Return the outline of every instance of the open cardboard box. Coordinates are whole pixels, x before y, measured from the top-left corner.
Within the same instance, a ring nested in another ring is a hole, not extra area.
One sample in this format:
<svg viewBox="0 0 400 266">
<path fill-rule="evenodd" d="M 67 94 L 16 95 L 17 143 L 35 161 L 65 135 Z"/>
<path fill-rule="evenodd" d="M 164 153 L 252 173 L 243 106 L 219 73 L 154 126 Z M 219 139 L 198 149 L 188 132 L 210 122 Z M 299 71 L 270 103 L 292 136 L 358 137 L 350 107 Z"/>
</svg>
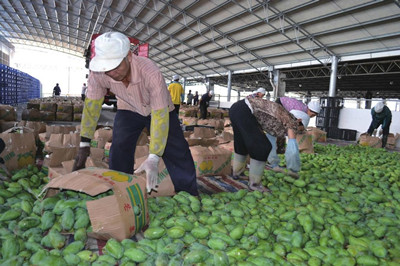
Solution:
<svg viewBox="0 0 400 266">
<path fill-rule="evenodd" d="M 50 197 L 58 193 L 60 189 L 72 190 L 94 196 L 112 190 L 114 194 L 95 200 L 86 202 L 88 212 L 93 231 L 87 234 L 95 238 L 106 240 L 114 238 L 120 241 L 131 237 L 144 228 L 149 222 L 149 217 L 147 205 L 146 186 L 146 180 L 142 177 L 102 168 L 87 168 L 57 177 L 51 180 L 44 188 L 42 192 L 46 193 L 46 197 Z"/>
</svg>

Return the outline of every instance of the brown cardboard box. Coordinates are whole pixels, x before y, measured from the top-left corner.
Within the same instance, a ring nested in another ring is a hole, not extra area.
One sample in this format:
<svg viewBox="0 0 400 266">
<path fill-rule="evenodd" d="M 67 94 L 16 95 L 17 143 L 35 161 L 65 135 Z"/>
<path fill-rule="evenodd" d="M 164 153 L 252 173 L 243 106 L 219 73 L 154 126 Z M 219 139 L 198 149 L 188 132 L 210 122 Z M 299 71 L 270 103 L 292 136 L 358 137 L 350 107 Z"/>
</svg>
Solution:
<svg viewBox="0 0 400 266">
<path fill-rule="evenodd" d="M 147 158 L 149 154 L 149 146 L 147 145 L 143 145 L 139 146 L 136 146 L 134 158 L 135 160 L 142 157 L 146 157 Z"/>
<path fill-rule="evenodd" d="M 65 161 L 73 160 L 77 154 L 77 147 L 51 147 L 51 152 L 49 152 L 48 156 L 47 154 L 44 160 L 43 165 L 49 167 L 59 167 L 63 164 L 61 163 Z"/>
<path fill-rule="evenodd" d="M 224 129 L 224 125 L 225 121 L 222 119 L 207 119 L 203 120 L 199 120 L 197 124 L 200 125 L 205 125 L 214 127 L 217 130 L 222 130 Z"/>
<path fill-rule="evenodd" d="M 5 161 L 5 165 L 8 171 L 11 171 L 23 168 L 29 165 L 35 163 L 36 151 L 37 147 L 36 146 L 35 137 L 32 129 L 24 127 L 16 127 L 8 130 L 0 134 L 0 138 L 4 140 L 5 146 L 4 150 L 1 152 L 0 157 Z"/>
<path fill-rule="evenodd" d="M 300 154 L 301 153 L 314 153 L 313 141 L 312 140 L 312 135 L 306 134 L 297 134 L 296 138 L 298 145 Z"/>
<path fill-rule="evenodd" d="M 142 131 L 137 141 L 136 145 L 139 146 L 145 145 L 149 143 L 149 140 L 148 135 L 145 129 L 144 131 Z"/>
<path fill-rule="evenodd" d="M 53 179 L 54 178 L 59 177 L 66 174 L 66 172 L 64 168 L 65 167 L 48 167 L 48 175 L 49 179 Z"/>
<path fill-rule="evenodd" d="M 94 134 L 94 139 L 100 139 L 100 138 L 105 140 L 106 142 L 111 141 L 112 141 L 112 132 L 113 132 L 112 128 L 108 127 L 104 127 L 96 130 Z"/>
<path fill-rule="evenodd" d="M 103 168 L 108 169 L 109 167 L 109 166 L 106 162 L 93 159 L 92 157 L 88 157 L 85 165 L 86 168 L 91 167 Z"/>
<path fill-rule="evenodd" d="M 87 168 L 52 179 L 44 188 L 44 190 L 49 196 L 62 189 L 67 189 L 85 193 L 94 196 L 112 190 L 115 194 L 95 200 L 86 202 L 88 212 L 90 219 L 92 230 L 88 235 L 95 238 L 106 240 L 114 238 L 120 241 L 131 237 L 144 228 L 149 222 L 146 193 L 146 180 L 142 177 L 135 176 L 112 170 L 99 168 Z M 139 214 L 135 214 L 133 210 L 134 208 L 139 210 Z"/>
<path fill-rule="evenodd" d="M 193 158 L 195 164 L 196 172 L 196 176 L 217 175 L 230 175 L 232 171 L 231 164 L 232 152 L 228 150 L 222 148 L 218 146 L 214 147 L 192 146 L 190 148 Z"/>
<path fill-rule="evenodd" d="M 102 161 L 105 156 L 105 150 L 100 148 L 95 148 L 91 147 L 90 150 L 90 154 L 93 159 L 98 161 Z"/>
<path fill-rule="evenodd" d="M 57 112 L 56 115 L 56 120 L 59 121 L 72 121 L 73 119 L 73 114 L 71 113 Z"/>
<path fill-rule="evenodd" d="M 396 147 L 396 143 L 398 138 L 400 135 L 397 133 L 395 136 L 393 133 L 389 133 L 386 146 L 389 149 L 394 149 Z"/>
<path fill-rule="evenodd" d="M 197 125 L 198 121 L 198 118 L 194 117 L 183 117 L 182 122 L 185 125 Z"/>
<path fill-rule="evenodd" d="M 71 173 L 73 168 L 74 162 L 76 160 L 67 160 L 69 161 L 64 161 L 61 163 L 63 168 L 64 168 L 65 174 L 70 173 Z"/>
<path fill-rule="evenodd" d="M 17 119 L 17 113 L 14 107 L 13 106 L 0 104 L 0 119 L 6 121 L 16 121 Z"/>
<path fill-rule="evenodd" d="M 9 129 L 14 127 L 18 125 L 18 122 L 16 121 L 8 121 L 0 120 L 0 131 L 3 132 L 9 130 Z"/>
<path fill-rule="evenodd" d="M 216 136 L 215 131 L 215 130 L 211 128 L 199 127 L 195 127 L 194 129 L 193 138 L 214 138 Z"/>
<path fill-rule="evenodd" d="M 46 138 L 49 138 L 51 134 L 58 134 L 62 133 L 67 134 L 71 132 L 75 132 L 76 131 L 76 127 L 75 126 L 57 125 L 47 125 L 46 128 Z"/>
<path fill-rule="evenodd" d="M 159 164 L 158 167 L 159 174 L 158 175 L 158 184 L 157 191 L 151 191 L 150 194 L 147 194 L 147 197 L 150 198 L 156 197 L 171 196 L 175 195 L 175 189 L 170 176 L 166 167 L 162 159 L 161 159 Z M 135 159 L 135 167 L 133 168 L 137 169 L 147 158 L 147 156 L 141 158 Z M 141 176 L 145 177 L 145 173 L 142 173 Z"/>
<path fill-rule="evenodd" d="M 224 120 L 224 127 L 228 127 L 231 126 L 231 122 L 230 119 L 225 117 Z"/>
<path fill-rule="evenodd" d="M 222 137 L 224 141 L 233 141 L 234 137 L 233 139 L 233 133 L 227 131 L 223 131 L 221 134 L 221 138 Z"/>
<path fill-rule="evenodd" d="M 190 147 L 191 146 L 195 146 L 199 145 L 207 147 L 210 146 L 215 146 L 219 144 L 219 140 L 216 138 L 192 138 L 192 135 L 191 138 L 188 138 L 186 139 Z"/>
<path fill-rule="evenodd" d="M 312 127 L 308 127 L 307 130 L 307 134 L 311 135 L 312 137 L 312 141 L 315 142 L 326 142 L 327 137 L 327 133 L 325 131 L 321 130 L 318 128 Z"/>
<path fill-rule="evenodd" d="M 193 133 L 192 131 L 184 131 L 183 133 L 185 138 L 189 138 Z"/>
<path fill-rule="evenodd" d="M 381 148 L 382 146 L 382 142 L 380 138 L 378 137 L 374 137 L 370 136 L 366 133 L 364 133 L 360 135 L 359 140 L 359 145 L 364 146 L 368 146 L 376 148 Z"/>
</svg>

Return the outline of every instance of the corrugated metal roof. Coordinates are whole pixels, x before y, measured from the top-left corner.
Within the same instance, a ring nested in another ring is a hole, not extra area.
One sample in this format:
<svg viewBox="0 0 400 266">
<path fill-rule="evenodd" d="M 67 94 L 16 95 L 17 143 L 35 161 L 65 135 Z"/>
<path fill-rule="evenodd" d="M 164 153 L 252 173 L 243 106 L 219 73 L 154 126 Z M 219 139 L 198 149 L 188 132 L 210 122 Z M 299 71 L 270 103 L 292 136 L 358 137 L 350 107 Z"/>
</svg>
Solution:
<svg viewBox="0 0 400 266">
<path fill-rule="evenodd" d="M 88 47 L 92 34 L 110 31 L 119 31 L 150 45 L 150 57 L 157 63 L 166 77 L 176 74 L 186 78 L 211 75 L 226 75 L 227 71 L 260 70 L 257 68 L 313 61 L 326 65 L 330 57 L 334 55 L 340 58 L 353 55 L 400 50 L 400 12 L 399 1 L 387 1 L 346 0 L 330 1 L 304 0 L 300 1 L 280 0 L 261 1 L 257 0 L 139 0 L 135 1 L 121 0 L 66 0 L 62 1 L 34 0 L 29 1 L 3 0 L 0 3 L 0 34 L 14 44 L 19 43 L 35 45 L 82 56 Z"/>
</svg>

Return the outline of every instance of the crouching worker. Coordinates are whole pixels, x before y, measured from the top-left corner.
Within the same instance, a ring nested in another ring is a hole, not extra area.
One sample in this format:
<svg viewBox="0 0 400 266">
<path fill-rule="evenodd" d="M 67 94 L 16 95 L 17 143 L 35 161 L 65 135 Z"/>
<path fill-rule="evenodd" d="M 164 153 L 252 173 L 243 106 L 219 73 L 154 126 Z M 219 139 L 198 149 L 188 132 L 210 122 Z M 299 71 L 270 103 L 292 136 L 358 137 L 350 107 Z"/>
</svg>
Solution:
<svg viewBox="0 0 400 266">
<path fill-rule="evenodd" d="M 389 131 L 392 120 L 392 114 L 389 108 L 382 102 L 378 102 L 371 110 L 372 121 L 369 128 L 367 132 L 371 136 L 374 130 L 378 128 L 381 124 L 382 126 L 383 131 L 382 142 L 382 148 L 385 148 L 389 134 Z"/>
<path fill-rule="evenodd" d="M 236 177 L 242 174 L 245 169 L 247 156 L 250 155 L 249 180 L 249 189 L 264 192 L 269 190 L 261 185 L 261 181 L 267 160 L 272 148 L 272 144 L 268 139 L 265 133 L 266 132 L 272 136 L 285 136 L 286 133 L 289 139 L 285 155 L 287 167 L 293 171 L 298 172 L 300 169 L 300 159 L 298 145 L 296 141 L 296 135 L 299 129 L 298 119 L 281 105 L 277 103 L 259 98 L 248 97 L 233 104 L 229 111 L 229 115 L 234 135 L 233 177 Z"/>
<path fill-rule="evenodd" d="M 81 125 L 81 138 L 80 149 L 74 163 L 74 171 L 85 167 L 85 163 L 90 151 L 90 141 L 94 134 L 101 111 L 103 100 L 108 88 L 118 97 L 118 109 L 114 120 L 112 142 L 110 153 L 110 169 L 132 174 L 133 172 L 135 150 L 137 141 L 145 126 L 149 131 L 151 139 L 149 147 L 150 153 L 148 157 L 134 173 L 146 172 L 147 186 L 148 192 L 157 188 L 159 159 L 162 157 L 173 183 L 176 192 L 185 191 L 193 195 L 198 195 L 196 176 L 193 159 L 187 142 L 184 138 L 170 95 L 161 72 L 154 62 L 147 58 L 134 55 L 130 51 L 130 41 L 125 35 L 117 32 L 107 32 L 95 39 L 95 54 L 89 65 L 90 72 L 88 81 L 88 85 Z"/>
</svg>

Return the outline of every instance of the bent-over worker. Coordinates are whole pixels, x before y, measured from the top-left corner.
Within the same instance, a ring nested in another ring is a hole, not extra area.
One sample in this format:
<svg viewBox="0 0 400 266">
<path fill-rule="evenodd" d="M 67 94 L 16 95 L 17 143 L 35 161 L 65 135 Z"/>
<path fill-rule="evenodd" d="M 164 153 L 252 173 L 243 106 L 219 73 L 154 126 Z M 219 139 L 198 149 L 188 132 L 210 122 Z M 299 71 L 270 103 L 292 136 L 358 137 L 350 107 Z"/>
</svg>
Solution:
<svg viewBox="0 0 400 266">
<path fill-rule="evenodd" d="M 170 95 L 161 72 L 154 62 L 147 58 L 134 55 L 130 51 L 130 41 L 124 34 L 117 32 L 106 32 L 95 39 L 95 55 L 92 59 L 89 66 L 90 72 L 88 82 L 88 87 L 81 125 L 81 139 L 80 148 L 74 164 L 74 170 L 83 168 L 90 151 L 90 141 L 93 137 L 101 111 L 104 96 L 108 88 L 118 97 L 118 109 L 114 121 L 112 144 L 110 152 L 110 169 L 132 174 L 133 170 L 136 144 L 140 134 L 145 127 L 149 130 L 151 139 L 149 145 L 150 155 L 134 173 L 146 171 L 147 187 L 148 193 L 157 186 L 159 160 L 162 157 L 174 185 L 176 192 L 186 191 L 193 195 L 198 195 L 196 176 L 193 159 L 187 142 L 184 138 Z"/>
</svg>

